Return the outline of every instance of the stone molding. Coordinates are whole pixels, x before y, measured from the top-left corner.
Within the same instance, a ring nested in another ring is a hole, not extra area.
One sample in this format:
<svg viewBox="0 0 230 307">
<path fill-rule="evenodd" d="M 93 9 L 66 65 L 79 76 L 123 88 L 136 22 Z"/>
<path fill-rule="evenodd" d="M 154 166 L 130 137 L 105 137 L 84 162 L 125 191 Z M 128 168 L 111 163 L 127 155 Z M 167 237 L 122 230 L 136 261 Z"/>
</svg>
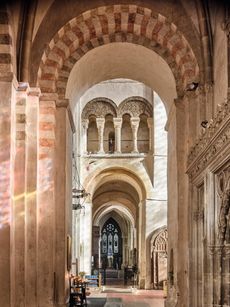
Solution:
<svg viewBox="0 0 230 307">
<path fill-rule="evenodd" d="M 224 245 L 209 245 L 208 250 L 210 255 L 217 255 L 222 256 L 226 258 L 230 258 L 230 244 L 226 244 Z"/>
<path fill-rule="evenodd" d="M 230 104 L 227 100 L 224 104 L 218 106 L 217 113 L 213 120 L 210 121 L 206 129 L 202 129 L 199 140 L 197 140 L 195 144 L 191 149 L 188 158 L 187 167 L 187 172 L 191 179 L 202 172 L 220 152 L 230 144 Z"/>
</svg>

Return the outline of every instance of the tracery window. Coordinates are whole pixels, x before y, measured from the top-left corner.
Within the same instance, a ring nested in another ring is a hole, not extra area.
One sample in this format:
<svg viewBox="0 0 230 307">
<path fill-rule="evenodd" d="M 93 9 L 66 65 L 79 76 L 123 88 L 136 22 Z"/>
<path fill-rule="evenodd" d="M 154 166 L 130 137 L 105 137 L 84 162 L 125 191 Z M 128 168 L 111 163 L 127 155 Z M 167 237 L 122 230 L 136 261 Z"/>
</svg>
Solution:
<svg viewBox="0 0 230 307">
<path fill-rule="evenodd" d="M 102 232 L 102 254 L 106 254 L 109 256 L 115 255 L 120 253 L 119 252 L 121 247 L 120 245 L 121 237 L 121 232 L 119 228 L 119 226 L 111 217 L 104 226 Z"/>
</svg>

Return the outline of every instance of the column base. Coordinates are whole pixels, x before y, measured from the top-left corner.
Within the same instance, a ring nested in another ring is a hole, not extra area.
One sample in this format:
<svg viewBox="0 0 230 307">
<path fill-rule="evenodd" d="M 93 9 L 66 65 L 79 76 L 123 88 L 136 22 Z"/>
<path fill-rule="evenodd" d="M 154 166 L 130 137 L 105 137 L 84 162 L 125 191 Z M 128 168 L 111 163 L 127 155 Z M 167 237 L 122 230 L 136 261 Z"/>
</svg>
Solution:
<svg viewBox="0 0 230 307">
<path fill-rule="evenodd" d="M 138 154 L 140 152 L 138 150 L 134 150 L 130 153 Z"/>
</svg>

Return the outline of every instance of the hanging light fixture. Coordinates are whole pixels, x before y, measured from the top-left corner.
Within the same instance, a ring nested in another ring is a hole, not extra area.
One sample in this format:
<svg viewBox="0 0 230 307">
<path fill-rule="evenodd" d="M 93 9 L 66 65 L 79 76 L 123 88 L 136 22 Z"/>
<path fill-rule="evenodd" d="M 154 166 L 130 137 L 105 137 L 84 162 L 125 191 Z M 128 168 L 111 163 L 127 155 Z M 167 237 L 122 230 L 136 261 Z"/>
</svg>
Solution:
<svg viewBox="0 0 230 307">
<path fill-rule="evenodd" d="M 86 192 L 85 188 L 82 185 L 80 181 L 80 178 L 79 173 L 77 167 L 76 159 L 74 153 L 73 154 L 73 179 L 72 198 L 72 210 L 79 210 L 84 209 L 84 205 L 83 205 L 86 199 L 90 194 Z"/>
</svg>

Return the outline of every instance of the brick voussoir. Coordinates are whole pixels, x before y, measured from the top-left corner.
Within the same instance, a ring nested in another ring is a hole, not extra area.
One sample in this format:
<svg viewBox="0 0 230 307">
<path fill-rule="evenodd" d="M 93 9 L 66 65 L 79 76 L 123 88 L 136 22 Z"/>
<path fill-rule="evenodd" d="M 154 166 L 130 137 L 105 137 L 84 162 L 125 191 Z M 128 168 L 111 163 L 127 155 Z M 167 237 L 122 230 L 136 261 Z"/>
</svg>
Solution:
<svg viewBox="0 0 230 307">
<path fill-rule="evenodd" d="M 103 6 L 84 13 L 68 22 L 53 38 L 53 42 L 46 51 L 48 57 L 44 60 L 44 64 L 39 67 L 44 70 L 42 77 L 50 79 L 56 78 L 56 84 L 58 87 L 58 91 L 63 93 L 64 89 L 62 87 L 68 78 L 68 74 L 71 70 L 74 64 L 86 53 L 90 50 L 98 46 L 113 42 L 130 42 L 142 45 L 156 52 L 164 58 L 170 66 L 174 75 L 179 75 L 177 87 L 182 86 L 186 77 L 199 74 L 199 68 L 193 52 L 186 40 L 174 24 L 169 23 L 163 15 L 160 15 L 146 8 L 126 4 L 126 5 Z M 58 73 L 51 73 L 43 67 L 45 65 L 52 66 Z"/>
</svg>

